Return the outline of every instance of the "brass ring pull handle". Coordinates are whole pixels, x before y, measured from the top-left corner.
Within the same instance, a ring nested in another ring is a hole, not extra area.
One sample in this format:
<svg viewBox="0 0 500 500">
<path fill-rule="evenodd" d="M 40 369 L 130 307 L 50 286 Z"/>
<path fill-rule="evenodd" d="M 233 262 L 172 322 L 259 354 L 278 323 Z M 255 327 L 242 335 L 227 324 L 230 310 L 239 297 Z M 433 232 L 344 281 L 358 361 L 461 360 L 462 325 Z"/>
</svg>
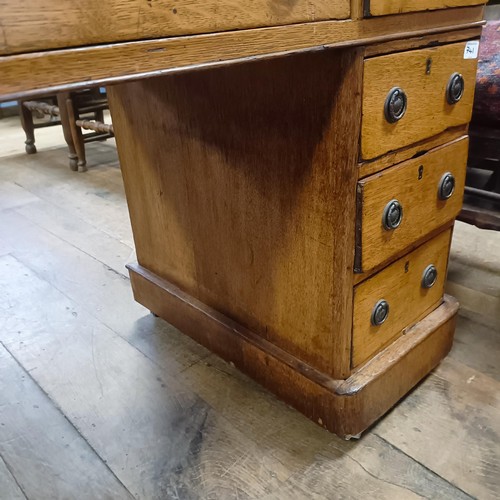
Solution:
<svg viewBox="0 0 500 500">
<path fill-rule="evenodd" d="M 446 200 L 450 198 L 453 194 L 455 190 L 455 186 L 456 182 L 454 177 L 452 173 L 448 172 L 441 177 L 438 188 L 438 196 L 440 200 Z"/>
<path fill-rule="evenodd" d="M 403 216 L 403 208 L 397 199 L 393 199 L 388 203 L 384 209 L 382 220 L 383 225 L 385 230 L 393 230 L 400 226 Z"/>
<path fill-rule="evenodd" d="M 435 266 L 431 264 L 425 268 L 424 272 L 423 272 L 421 284 L 424 289 L 430 289 L 436 283 L 438 275 L 438 272 Z"/>
<path fill-rule="evenodd" d="M 386 120 L 390 123 L 394 123 L 398 121 L 403 117 L 406 112 L 407 106 L 407 98 L 406 94 L 403 89 L 397 87 L 393 87 L 389 92 L 386 98 L 384 106 L 384 113 Z"/>
<path fill-rule="evenodd" d="M 379 326 L 385 322 L 388 316 L 389 312 L 389 305 L 387 301 L 383 300 L 379 300 L 375 305 L 372 311 L 371 318 L 371 324 L 374 326 Z"/>
<path fill-rule="evenodd" d="M 456 104 L 462 98 L 464 91 L 464 80 L 462 75 L 456 72 L 451 75 L 451 76 L 448 82 L 446 90 L 446 94 L 447 102 L 451 105 Z"/>
</svg>

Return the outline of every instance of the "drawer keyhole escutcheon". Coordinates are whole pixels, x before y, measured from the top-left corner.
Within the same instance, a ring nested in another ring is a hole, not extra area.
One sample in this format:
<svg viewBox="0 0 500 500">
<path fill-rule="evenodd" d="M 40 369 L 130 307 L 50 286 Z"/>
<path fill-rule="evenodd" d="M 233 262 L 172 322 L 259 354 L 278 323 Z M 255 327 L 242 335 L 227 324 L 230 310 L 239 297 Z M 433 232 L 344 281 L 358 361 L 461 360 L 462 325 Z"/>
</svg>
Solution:
<svg viewBox="0 0 500 500">
<path fill-rule="evenodd" d="M 455 189 L 455 179 L 452 173 L 446 172 L 442 177 L 439 183 L 438 190 L 438 196 L 440 200 L 446 200 L 450 198 L 453 194 Z"/>
<path fill-rule="evenodd" d="M 446 90 L 446 94 L 447 102 L 451 105 L 456 104 L 462 98 L 464 91 L 464 80 L 462 75 L 456 72 L 451 75 L 451 76 L 448 82 Z"/>
<path fill-rule="evenodd" d="M 427 266 L 424 271 L 422 276 L 422 280 L 421 284 L 424 289 L 429 289 L 435 284 L 437 280 L 438 272 L 435 266 L 431 264 L 431 265 Z"/>
<path fill-rule="evenodd" d="M 403 117 L 406 112 L 407 106 L 407 98 L 406 94 L 403 89 L 397 87 L 393 87 L 389 92 L 386 98 L 384 106 L 384 112 L 386 120 L 390 123 L 394 123 L 398 121 Z"/>
<path fill-rule="evenodd" d="M 388 316 L 389 312 L 389 305 L 387 301 L 382 299 L 377 302 L 374 307 L 372 311 L 371 318 L 371 324 L 374 326 L 379 326 L 385 322 Z"/>
<path fill-rule="evenodd" d="M 418 174 L 418 180 L 421 180 L 423 177 L 424 167 L 422 164 L 420 167 L 419 165 Z"/>
<path fill-rule="evenodd" d="M 403 208 L 397 199 L 393 199 L 388 203 L 384 209 L 382 220 L 383 225 L 384 229 L 388 230 L 393 230 L 400 226 L 403 216 Z"/>
<path fill-rule="evenodd" d="M 431 71 L 432 62 L 432 58 L 428 58 L 426 62 L 426 75 L 430 75 Z"/>
</svg>

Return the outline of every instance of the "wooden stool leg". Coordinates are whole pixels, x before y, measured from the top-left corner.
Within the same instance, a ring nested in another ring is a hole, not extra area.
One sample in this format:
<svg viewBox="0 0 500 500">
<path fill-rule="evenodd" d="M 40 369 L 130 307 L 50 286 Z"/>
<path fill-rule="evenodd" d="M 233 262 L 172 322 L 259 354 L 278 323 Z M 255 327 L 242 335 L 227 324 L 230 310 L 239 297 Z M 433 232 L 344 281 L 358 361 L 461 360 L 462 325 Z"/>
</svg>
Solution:
<svg viewBox="0 0 500 500">
<path fill-rule="evenodd" d="M 76 120 L 79 119 L 78 113 L 75 109 L 74 103 L 72 98 L 68 97 L 66 101 L 67 114 L 69 122 L 69 126 L 71 131 L 71 134 L 78 159 L 77 168 L 79 172 L 84 172 L 87 170 L 86 163 L 85 148 L 83 136 L 81 128 L 76 125 Z"/>
<path fill-rule="evenodd" d="M 27 154 L 35 154 L 37 151 L 35 144 L 35 140 L 33 119 L 32 112 L 23 105 L 23 101 L 20 101 L 19 108 L 20 106 L 20 114 L 21 124 L 26 136 L 25 146 L 25 150 Z"/>
<path fill-rule="evenodd" d="M 68 115 L 67 102 L 66 102 L 69 97 L 69 92 L 62 92 L 57 95 L 57 100 L 60 113 L 60 119 L 63 131 L 64 138 L 67 144 L 69 151 L 68 156 L 70 169 L 74 171 L 78 171 L 78 157 L 76 153 L 75 147 L 71 131 L 70 120 Z"/>
</svg>

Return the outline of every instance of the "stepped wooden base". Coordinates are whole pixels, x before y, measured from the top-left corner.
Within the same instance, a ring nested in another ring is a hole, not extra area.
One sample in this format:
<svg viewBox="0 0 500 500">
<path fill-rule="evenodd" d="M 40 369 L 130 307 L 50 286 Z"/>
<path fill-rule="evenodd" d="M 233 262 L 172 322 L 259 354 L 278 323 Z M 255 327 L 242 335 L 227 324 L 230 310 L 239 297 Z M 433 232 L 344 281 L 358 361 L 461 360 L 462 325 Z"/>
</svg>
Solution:
<svg viewBox="0 0 500 500">
<path fill-rule="evenodd" d="M 335 380 L 300 361 L 242 326 L 183 292 L 170 283 L 137 264 L 132 264 L 129 268 L 135 299 L 153 312 L 167 321 L 260 383 L 286 402 L 320 425 L 342 437 L 349 438 L 360 434 L 391 408 L 413 387 L 435 367 L 451 348 L 458 304 L 452 297 L 446 296 L 441 306 L 413 327 L 404 335 L 357 370 L 346 380 Z"/>
</svg>

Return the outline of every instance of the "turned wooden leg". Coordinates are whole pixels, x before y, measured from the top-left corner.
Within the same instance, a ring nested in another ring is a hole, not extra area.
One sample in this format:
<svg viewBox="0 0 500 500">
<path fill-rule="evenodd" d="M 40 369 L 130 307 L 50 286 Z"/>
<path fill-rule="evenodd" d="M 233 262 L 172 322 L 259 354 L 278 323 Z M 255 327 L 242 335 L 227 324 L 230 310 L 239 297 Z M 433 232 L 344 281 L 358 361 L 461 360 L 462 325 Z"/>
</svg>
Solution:
<svg viewBox="0 0 500 500">
<path fill-rule="evenodd" d="M 81 128 L 76 125 L 76 120 L 79 119 L 78 111 L 75 108 L 73 100 L 70 95 L 66 100 L 66 106 L 69 125 L 74 146 L 78 160 L 77 163 L 77 170 L 80 172 L 84 172 L 87 170 L 86 163 L 85 149 L 84 140 Z"/>
<path fill-rule="evenodd" d="M 23 101 L 20 101 L 19 108 L 20 106 L 20 114 L 21 124 L 26 136 L 25 149 L 27 154 L 35 154 L 37 151 L 35 144 L 34 128 L 32 112 L 23 105 Z"/>
<path fill-rule="evenodd" d="M 64 138 L 67 144 L 69 151 L 68 156 L 70 169 L 74 171 L 78 171 L 78 156 L 77 156 L 70 125 L 70 120 L 68 114 L 67 104 L 66 100 L 70 97 L 68 92 L 62 92 L 57 95 L 57 100 L 60 113 L 60 119 L 63 131 Z"/>
</svg>

